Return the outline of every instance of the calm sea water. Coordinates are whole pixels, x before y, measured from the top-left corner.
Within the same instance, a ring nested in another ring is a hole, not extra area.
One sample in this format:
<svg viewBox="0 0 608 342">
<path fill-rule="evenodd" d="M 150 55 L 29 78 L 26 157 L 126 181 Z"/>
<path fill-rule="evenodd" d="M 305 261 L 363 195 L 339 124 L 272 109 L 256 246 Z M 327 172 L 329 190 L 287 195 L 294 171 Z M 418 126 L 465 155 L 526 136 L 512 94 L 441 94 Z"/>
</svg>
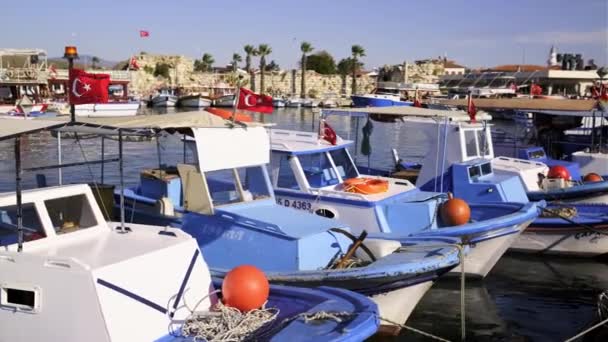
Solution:
<svg viewBox="0 0 608 342">
<path fill-rule="evenodd" d="M 484 281 L 468 281 L 465 290 L 466 308 L 467 341 L 561 341 L 577 333 L 597 321 L 597 296 L 608 287 L 608 263 L 596 260 L 567 259 L 552 257 L 537 257 L 506 254 Z M 459 280 L 455 279 L 441 279 L 425 296 L 409 320 L 408 325 L 453 340 L 460 340 L 460 299 Z M 395 146 L 403 159 L 421 160 L 427 145 L 435 142 L 425 141 L 423 136 L 403 123 L 391 124 L 375 122 L 371 139 L 373 151 L 369 161 L 373 166 L 389 167 L 393 164 L 390 149 Z M 139 180 L 139 171 L 144 168 L 155 167 L 160 163 L 171 164 L 183 161 L 183 149 L 178 136 L 161 138 L 159 146 L 154 142 L 129 142 L 125 144 L 125 183 L 134 186 Z M 23 139 L 23 167 L 57 164 L 57 140 L 48 133 Z M 255 116 L 255 120 L 276 123 L 277 127 L 309 131 L 318 126 L 318 115 L 307 109 L 279 109 L 273 115 Z M 100 139 L 84 137 L 79 144 L 73 140 L 63 139 L 62 144 L 63 163 L 100 159 Z M 2 142 L 0 146 L 0 191 L 14 191 L 14 159 L 12 142 Z M 100 181 L 100 165 L 88 167 L 84 166 L 63 169 L 63 183 Z M 365 123 L 363 119 L 358 123 L 347 117 L 331 117 L 327 120 L 342 137 L 361 140 L 360 130 Z M 105 164 L 104 183 L 119 184 L 118 163 Z M 429 340 L 414 333 L 405 332 L 393 340 Z M 106 157 L 118 154 L 116 141 L 106 140 Z M 58 174 L 56 170 L 43 172 L 50 186 L 58 183 Z M 25 188 L 36 187 L 35 173 L 24 173 Z M 355 146 L 352 151 L 360 161 L 367 162 L 368 158 L 356 153 L 360 146 Z M 495 122 L 500 128 L 510 129 L 510 124 Z M 608 341 L 607 335 L 587 340 Z M 162 159 L 158 159 L 157 149 L 161 149 Z M 153 115 L 157 113 L 147 110 L 147 114 Z M 187 152 L 186 158 L 191 160 L 192 156 Z"/>
</svg>

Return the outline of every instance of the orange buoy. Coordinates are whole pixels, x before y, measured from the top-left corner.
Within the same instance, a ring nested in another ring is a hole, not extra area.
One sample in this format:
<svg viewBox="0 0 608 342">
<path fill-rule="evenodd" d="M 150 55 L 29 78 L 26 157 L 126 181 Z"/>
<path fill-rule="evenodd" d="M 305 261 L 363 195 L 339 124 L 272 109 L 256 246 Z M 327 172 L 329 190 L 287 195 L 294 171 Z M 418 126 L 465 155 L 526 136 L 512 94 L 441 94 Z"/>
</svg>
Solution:
<svg viewBox="0 0 608 342">
<path fill-rule="evenodd" d="M 208 112 L 221 117 L 224 119 L 229 120 L 231 119 L 233 114 L 232 111 L 230 111 L 223 109 L 213 107 L 209 107 L 205 109 Z M 251 116 L 238 112 L 237 111 L 235 119 L 236 121 L 245 122 L 251 122 L 252 120 Z"/>
<path fill-rule="evenodd" d="M 550 168 L 547 175 L 548 178 L 560 178 L 565 180 L 569 180 L 572 178 L 571 177 L 570 173 L 566 167 L 559 165 L 555 165 Z"/>
<path fill-rule="evenodd" d="M 268 299 L 270 289 L 268 280 L 262 271 L 256 267 L 251 265 L 241 265 L 230 270 L 225 277 L 222 284 L 222 289 L 223 303 L 227 306 L 233 307 L 245 312 L 260 308 Z"/>
<path fill-rule="evenodd" d="M 471 211 L 469 206 L 466 201 L 458 198 L 454 198 L 451 193 L 448 193 L 448 200 L 444 202 L 441 206 L 440 211 L 441 218 L 444 223 L 451 226 L 456 226 L 465 224 L 469 222 L 471 215 Z"/>
<path fill-rule="evenodd" d="M 364 194 L 375 194 L 384 192 L 388 191 L 389 187 L 388 181 L 380 179 L 374 178 L 361 177 L 359 178 L 352 178 L 344 180 L 343 187 L 346 192 L 350 192 Z"/>
<path fill-rule="evenodd" d="M 586 182 L 599 182 L 603 181 L 603 179 L 599 174 L 595 173 L 592 172 L 585 175 L 583 181 Z"/>
</svg>

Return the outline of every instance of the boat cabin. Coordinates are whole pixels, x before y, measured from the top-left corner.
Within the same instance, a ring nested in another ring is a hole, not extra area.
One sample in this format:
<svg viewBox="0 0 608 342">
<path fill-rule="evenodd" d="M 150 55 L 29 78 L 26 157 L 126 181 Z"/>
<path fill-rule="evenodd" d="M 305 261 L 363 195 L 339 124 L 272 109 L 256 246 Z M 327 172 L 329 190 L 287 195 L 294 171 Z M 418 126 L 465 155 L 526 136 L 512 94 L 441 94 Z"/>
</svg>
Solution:
<svg viewBox="0 0 608 342">
<path fill-rule="evenodd" d="M 202 299 L 201 309 L 210 307 L 211 299 L 203 299 L 212 288 L 209 270 L 201 256 L 196 241 L 186 234 L 176 229 L 129 224 L 123 231 L 118 223 L 106 222 L 89 186 L 85 185 L 71 185 L 22 191 L 23 223 L 23 243 L 18 243 L 16 193 L 0 193 L 0 273 L 2 277 L 0 284 L 0 341 L 29 341 L 54 339 L 64 341 L 150 341 L 169 337 L 172 327 L 177 328 L 190 313 L 184 303 L 196 303 Z"/>
<path fill-rule="evenodd" d="M 272 185 L 276 190 L 297 191 L 312 194 L 332 194 L 336 196 L 369 202 L 379 201 L 415 188 L 413 184 L 406 180 L 398 180 L 384 179 L 388 183 L 388 190 L 380 193 L 352 193 L 345 191 L 344 182 L 349 179 L 365 176 L 359 172 L 348 150 L 353 142 L 339 138 L 335 145 L 319 137 L 316 132 L 307 132 L 273 129 L 270 131 L 271 137 L 272 159 L 271 165 Z"/>
</svg>

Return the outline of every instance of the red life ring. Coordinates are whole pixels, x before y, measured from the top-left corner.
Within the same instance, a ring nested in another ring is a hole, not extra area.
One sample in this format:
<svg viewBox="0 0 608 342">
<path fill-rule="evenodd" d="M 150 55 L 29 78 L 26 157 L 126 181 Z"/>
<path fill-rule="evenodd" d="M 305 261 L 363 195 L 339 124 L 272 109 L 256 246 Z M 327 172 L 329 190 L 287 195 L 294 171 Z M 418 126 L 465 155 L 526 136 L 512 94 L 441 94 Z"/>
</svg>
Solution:
<svg viewBox="0 0 608 342">
<path fill-rule="evenodd" d="M 343 187 L 345 191 L 354 193 L 367 194 L 373 194 L 382 193 L 388 191 L 389 186 L 389 182 L 385 180 L 374 178 L 360 177 L 362 178 L 354 178 L 346 179 L 343 183 Z"/>
</svg>

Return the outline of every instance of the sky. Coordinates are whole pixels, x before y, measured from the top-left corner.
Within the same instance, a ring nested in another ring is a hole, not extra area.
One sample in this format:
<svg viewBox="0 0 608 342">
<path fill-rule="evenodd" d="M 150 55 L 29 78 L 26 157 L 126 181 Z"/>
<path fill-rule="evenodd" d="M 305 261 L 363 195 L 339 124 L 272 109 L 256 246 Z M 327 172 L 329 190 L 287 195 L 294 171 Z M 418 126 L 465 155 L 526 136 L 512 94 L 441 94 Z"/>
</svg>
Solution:
<svg viewBox="0 0 608 342">
<path fill-rule="evenodd" d="M 158 54 L 179 54 L 198 59 L 205 52 L 213 55 L 218 66 L 228 63 L 235 52 L 244 56 L 243 48 L 245 44 L 269 43 L 273 51 L 268 60 L 274 60 L 283 68 L 295 68 L 300 57 L 299 45 L 303 41 L 310 41 L 316 50 L 328 50 L 337 60 L 349 56 L 351 45 L 358 44 L 365 48 L 366 55 L 363 59 L 366 68 L 442 56 L 468 67 L 489 67 L 504 64 L 545 64 L 552 44 L 562 53 L 582 53 L 585 60 L 592 58 L 600 65 L 608 65 L 608 0 L 419 0 L 415 1 L 397 0 L 270 0 L 266 1 L 178 0 L 120 0 L 89 1 L 85 0 L 28 1 L 4 1 L 0 15 L 4 32 L 0 36 L 0 48 L 41 48 L 48 51 L 49 56 L 61 56 L 65 44 L 76 44 L 81 54 L 93 55 L 109 60 L 123 60 L 140 51 Z M 139 30 L 149 30 L 150 38 L 139 38 Z"/>
</svg>

